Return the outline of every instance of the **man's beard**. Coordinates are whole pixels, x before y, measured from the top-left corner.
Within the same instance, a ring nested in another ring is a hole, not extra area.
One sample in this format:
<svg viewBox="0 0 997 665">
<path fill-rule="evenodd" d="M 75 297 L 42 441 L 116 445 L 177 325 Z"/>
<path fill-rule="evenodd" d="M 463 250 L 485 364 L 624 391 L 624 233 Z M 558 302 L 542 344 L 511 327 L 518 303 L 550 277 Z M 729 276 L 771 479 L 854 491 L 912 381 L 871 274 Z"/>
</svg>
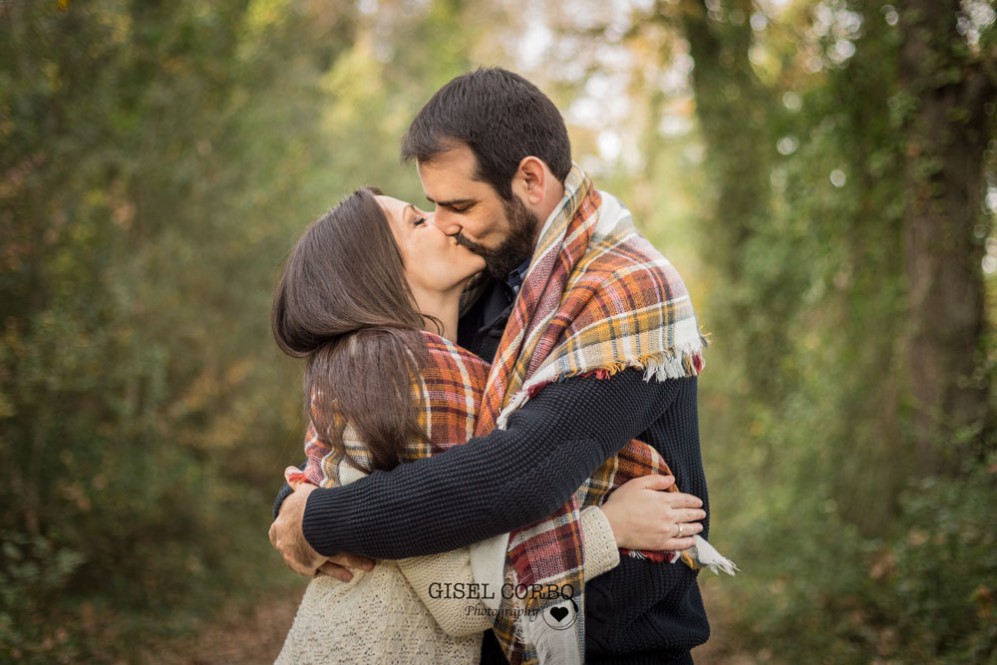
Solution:
<svg viewBox="0 0 997 665">
<path fill-rule="evenodd" d="M 534 237 L 539 225 L 539 219 L 518 197 L 514 196 L 510 201 L 503 202 L 504 211 L 509 222 L 509 236 L 496 248 L 492 249 L 467 239 L 461 233 L 456 236 L 456 242 L 485 259 L 487 272 L 494 278 L 504 280 L 523 263 L 530 259 L 533 253 Z"/>
</svg>

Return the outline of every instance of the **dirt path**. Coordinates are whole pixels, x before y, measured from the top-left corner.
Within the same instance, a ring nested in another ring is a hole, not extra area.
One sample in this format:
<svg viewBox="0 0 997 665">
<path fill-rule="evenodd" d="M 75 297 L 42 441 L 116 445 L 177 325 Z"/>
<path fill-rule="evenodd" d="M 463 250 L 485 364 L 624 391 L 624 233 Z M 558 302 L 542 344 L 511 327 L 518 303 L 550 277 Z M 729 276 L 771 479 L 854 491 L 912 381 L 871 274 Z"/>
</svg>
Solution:
<svg viewBox="0 0 997 665">
<path fill-rule="evenodd" d="M 206 626 L 198 635 L 180 640 L 143 655 L 142 662 L 151 665 L 272 665 L 291 625 L 301 594 L 293 594 L 247 611 L 235 611 Z"/>
</svg>

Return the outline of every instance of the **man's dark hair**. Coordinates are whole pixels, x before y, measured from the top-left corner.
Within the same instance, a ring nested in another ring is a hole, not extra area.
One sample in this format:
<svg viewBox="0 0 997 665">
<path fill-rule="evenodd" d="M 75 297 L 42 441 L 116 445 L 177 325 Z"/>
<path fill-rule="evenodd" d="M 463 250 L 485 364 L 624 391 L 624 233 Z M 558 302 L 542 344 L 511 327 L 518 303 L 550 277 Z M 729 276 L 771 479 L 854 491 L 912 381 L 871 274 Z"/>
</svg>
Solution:
<svg viewBox="0 0 997 665">
<path fill-rule="evenodd" d="M 571 169 L 570 142 L 562 116 L 551 100 L 522 76 L 500 68 L 482 68 L 455 78 L 435 93 L 414 119 L 402 143 L 402 160 L 409 161 L 430 162 L 435 156 L 466 143 L 477 159 L 476 178 L 490 184 L 502 198 L 508 200 L 512 198 L 511 182 L 522 158 L 533 155 L 544 161 L 562 183 Z"/>
</svg>

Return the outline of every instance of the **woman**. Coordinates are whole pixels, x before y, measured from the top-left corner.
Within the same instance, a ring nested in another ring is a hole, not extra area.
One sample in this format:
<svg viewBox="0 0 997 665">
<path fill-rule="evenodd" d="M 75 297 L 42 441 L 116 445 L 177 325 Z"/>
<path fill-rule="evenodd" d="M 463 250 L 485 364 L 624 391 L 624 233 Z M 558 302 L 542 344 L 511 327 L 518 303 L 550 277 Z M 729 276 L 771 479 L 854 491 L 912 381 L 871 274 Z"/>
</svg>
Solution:
<svg viewBox="0 0 997 665">
<path fill-rule="evenodd" d="M 456 335 L 461 293 L 469 280 L 484 268 L 484 260 L 425 222 L 428 216 L 413 206 L 370 190 L 358 190 L 306 230 L 289 258 L 274 301 L 272 326 L 278 346 L 289 355 L 307 358 L 304 394 L 311 423 L 306 449 L 309 460 L 304 472 L 289 468 L 288 482 L 308 482 L 322 486 L 345 484 L 367 473 L 442 452 L 469 439 L 488 373 L 488 364 L 449 341 Z M 311 582 L 277 663 L 442 663 L 478 662 L 481 634 L 493 624 L 488 607 L 472 596 L 501 593 L 496 589 L 475 589 L 467 548 L 438 555 L 378 563 L 371 572 L 357 571 L 348 584 L 322 575 Z M 591 507 L 582 511 L 585 574 L 591 578 L 618 564 L 618 546 L 656 548 L 660 532 L 650 520 L 641 521 L 644 492 L 621 489 L 601 508 Z"/>
</svg>

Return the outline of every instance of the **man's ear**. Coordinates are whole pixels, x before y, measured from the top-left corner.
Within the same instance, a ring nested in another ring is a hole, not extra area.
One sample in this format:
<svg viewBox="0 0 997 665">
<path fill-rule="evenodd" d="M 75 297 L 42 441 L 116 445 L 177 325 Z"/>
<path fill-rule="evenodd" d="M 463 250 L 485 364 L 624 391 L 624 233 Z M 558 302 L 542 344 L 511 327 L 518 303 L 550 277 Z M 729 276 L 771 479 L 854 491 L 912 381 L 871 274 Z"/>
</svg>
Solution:
<svg viewBox="0 0 997 665">
<path fill-rule="evenodd" d="M 521 160 L 513 179 L 512 190 L 514 194 L 518 194 L 525 203 L 532 207 L 537 207 L 542 205 L 546 198 L 547 190 L 553 179 L 553 175 L 547 166 L 540 158 L 533 156 L 527 156 Z"/>
</svg>

